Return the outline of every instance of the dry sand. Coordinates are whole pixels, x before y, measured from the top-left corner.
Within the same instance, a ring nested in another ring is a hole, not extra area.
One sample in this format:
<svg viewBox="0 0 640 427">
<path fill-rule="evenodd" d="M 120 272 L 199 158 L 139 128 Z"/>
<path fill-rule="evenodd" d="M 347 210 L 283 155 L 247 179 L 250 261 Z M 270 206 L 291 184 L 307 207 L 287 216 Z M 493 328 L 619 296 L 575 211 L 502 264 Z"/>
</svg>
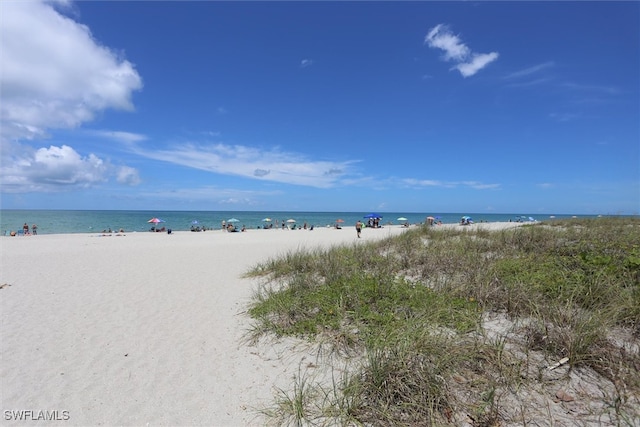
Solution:
<svg viewBox="0 0 640 427">
<path fill-rule="evenodd" d="M 1 237 L 0 279 L 1 323 L 1 377 L 2 425 L 196 425 L 241 426 L 265 424 L 256 409 L 271 405 L 276 389 L 288 389 L 303 360 L 311 355 L 283 353 L 285 348 L 270 344 L 248 345 L 242 340 L 252 321 L 243 313 L 258 282 L 241 276 L 256 263 L 301 248 L 361 243 L 403 232 L 406 228 L 395 226 L 364 230 L 359 240 L 353 226 L 342 229 L 322 228 L 312 230 L 250 230 L 244 233 L 228 233 L 223 231 L 158 233 L 126 233 L 122 235 L 78 234 Z M 520 225 L 515 223 L 486 223 L 469 226 L 498 229 Z M 59 421 L 43 422 L 37 418 L 55 417 Z M 26 417 L 27 421 L 14 420 L 19 416 Z M 461 227 L 447 224 L 441 228 Z"/>
</svg>

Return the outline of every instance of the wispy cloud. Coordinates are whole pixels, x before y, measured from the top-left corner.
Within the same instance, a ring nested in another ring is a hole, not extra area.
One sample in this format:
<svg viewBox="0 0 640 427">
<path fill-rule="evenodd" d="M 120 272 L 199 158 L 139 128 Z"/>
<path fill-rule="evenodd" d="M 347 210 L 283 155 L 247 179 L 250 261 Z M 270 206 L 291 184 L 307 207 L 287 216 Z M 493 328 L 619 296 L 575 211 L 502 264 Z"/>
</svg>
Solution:
<svg viewBox="0 0 640 427">
<path fill-rule="evenodd" d="M 205 145 L 188 143 L 176 145 L 167 149 L 144 150 L 139 145 L 135 149 L 136 153 L 145 157 L 215 173 L 283 183 L 321 188 L 329 188 L 335 186 L 348 174 L 353 161 L 336 162 L 310 159 L 298 153 L 284 152 L 277 149 L 262 149 L 248 146 L 223 144 Z"/>
<path fill-rule="evenodd" d="M 569 89 L 581 92 L 588 92 L 597 94 L 616 95 L 620 94 L 622 92 L 619 88 L 612 86 L 590 85 L 579 84 L 575 83 L 563 83 L 561 86 Z"/>
<path fill-rule="evenodd" d="M 574 113 L 550 113 L 549 116 L 552 119 L 559 122 L 568 122 L 577 119 L 582 118 L 582 114 Z"/>
<path fill-rule="evenodd" d="M 303 68 L 310 67 L 315 62 L 311 59 L 303 59 L 300 64 L 300 67 Z"/>
<path fill-rule="evenodd" d="M 451 69 L 456 69 L 461 73 L 463 77 L 468 77 L 472 76 L 492 62 L 498 59 L 499 55 L 497 52 L 485 53 L 474 53 L 457 35 L 453 34 L 445 24 L 440 24 L 430 29 L 425 38 L 425 44 L 432 48 L 440 49 L 444 51 L 443 60 L 456 62 L 458 63 Z"/>
<path fill-rule="evenodd" d="M 551 183 L 540 183 L 536 186 L 542 189 L 549 189 L 555 187 L 555 184 Z"/>
<path fill-rule="evenodd" d="M 523 77 L 527 77 L 531 75 L 537 74 L 541 71 L 554 67 L 555 63 L 553 61 L 549 61 L 544 63 L 538 64 L 521 70 L 515 71 L 503 77 L 506 79 L 518 79 Z"/>
<path fill-rule="evenodd" d="M 125 143 L 133 143 L 142 142 L 147 140 L 147 136 L 140 134 L 128 132 L 120 131 L 98 130 L 89 130 L 87 134 L 98 137 L 118 142 Z"/>
<path fill-rule="evenodd" d="M 490 184 L 474 181 L 464 181 L 459 184 L 478 190 L 497 189 L 501 187 L 501 185 L 499 184 Z"/>
<path fill-rule="evenodd" d="M 538 86 L 547 83 L 553 79 L 550 78 L 538 78 L 538 79 L 526 81 L 512 81 L 506 85 L 509 87 L 516 87 L 523 88 L 527 87 Z"/>
<path fill-rule="evenodd" d="M 501 184 L 494 183 L 490 184 L 474 181 L 451 181 L 429 180 L 423 180 L 411 178 L 407 178 L 400 181 L 404 184 L 413 187 L 437 187 L 448 188 L 467 187 L 479 190 L 496 189 L 501 188 Z"/>
<path fill-rule="evenodd" d="M 212 203 L 221 205 L 256 206 L 263 204 L 259 200 L 281 195 L 283 191 L 269 191 L 249 190 L 231 187 L 225 188 L 207 185 L 207 186 L 182 188 L 176 189 L 166 189 L 162 193 L 161 197 L 165 200 L 173 203 L 180 202 L 196 203 L 201 202 Z M 156 198 L 160 196 L 155 195 Z"/>
</svg>

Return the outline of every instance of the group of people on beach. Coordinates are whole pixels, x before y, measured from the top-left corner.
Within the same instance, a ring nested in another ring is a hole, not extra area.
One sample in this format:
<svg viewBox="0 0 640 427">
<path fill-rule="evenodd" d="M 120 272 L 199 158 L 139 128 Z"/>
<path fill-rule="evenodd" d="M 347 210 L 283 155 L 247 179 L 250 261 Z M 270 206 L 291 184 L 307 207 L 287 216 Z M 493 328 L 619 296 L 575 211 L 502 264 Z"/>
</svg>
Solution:
<svg viewBox="0 0 640 427">
<path fill-rule="evenodd" d="M 24 236 L 31 235 L 37 235 L 37 230 L 38 228 L 36 224 L 33 224 L 30 229 L 29 224 L 25 222 L 22 228 L 22 233 Z M 15 236 L 20 233 L 17 232 L 12 230 L 11 232 L 10 230 L 10 236 Z"/>
</svg>

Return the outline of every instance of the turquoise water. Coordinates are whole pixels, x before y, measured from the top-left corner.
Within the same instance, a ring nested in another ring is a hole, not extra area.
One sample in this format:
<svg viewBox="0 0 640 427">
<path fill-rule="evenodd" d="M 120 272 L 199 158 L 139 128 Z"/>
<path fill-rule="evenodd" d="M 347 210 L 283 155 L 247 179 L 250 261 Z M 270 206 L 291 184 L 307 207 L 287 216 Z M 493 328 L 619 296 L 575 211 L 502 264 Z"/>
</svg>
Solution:
<svg viewBox="0 0 640 427">
<path fill-rule="evenodd" d="M 217 229 L 221 228 L 221 221 L 236 218 L 238 227 L 245 225 L 248 229 L 262 227 L 264 218 L 271 218 L 273 222 L 294 219 L 300 226 L 304 223 L 318 227 L 335 224 L 336 219 L 344 220 L 343 226 L 353 226 L 358 219 L 366 221 L 363 217 L 371 212 L 308 212 L 238 211 L 141 211 L 103 210 L 99 211 L 75 210 L 0 210 L 0 234 L 21 230 L 25 221 L 28 225 L 37 224 L 39 234 L 79 233 L 95 233 L 110 229 L 115 231 L 121 228 L 128 232 L 149 230 L 151 226 L 147 221 L 155 216 L 165 221 L 159 225 L 177 231 L 185 231 L 190 229 L 194 221 L 198 222 L 197 226 Z M 375 212 L 381 215 L 380 225 L 405 223 L 396 218 L 405 217 L 412 224 L 425 222 L 426 216 L 440 216 L 443 223 L 457 223 L 463 215 L 471 216 L 475 222 L 494 222 L 514 220 L 522 215 L 541 221 L 547 219 L 552 215 L 558 218 L 570 217 L 570 215 L 551 214 L 539 215 L 524 213 L 493 214 L 463 213 L 437 213 Z"/>
</svg>

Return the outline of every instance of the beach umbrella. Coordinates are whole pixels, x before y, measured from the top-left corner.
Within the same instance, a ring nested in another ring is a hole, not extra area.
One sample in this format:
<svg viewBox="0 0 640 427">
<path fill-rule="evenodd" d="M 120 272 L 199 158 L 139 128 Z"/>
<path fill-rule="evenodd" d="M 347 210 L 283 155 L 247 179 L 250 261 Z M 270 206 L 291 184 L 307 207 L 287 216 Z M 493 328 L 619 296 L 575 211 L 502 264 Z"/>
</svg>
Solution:
<svg viewBox="0 0 640 427">
<path fill-rule="evenodd" d="M 436 218 L 432 216 L 428 216 L 427 219 L 430 220 L 435 220 Z"/>
<path fill-rule="evenodd" d="M 399 221 L 407 221 L 407 218 L 403 217 L 400 217 L 396 219 Z"/>
<path fill-rule="evenodd" d="M 235 218 L 232 218 L 226 221 L 229 223 L 232 223 L 239 222 L 239 220 Z"/>
<path fill-rule="evenodd" d="M 156 224 L 160 223 L 165 222 L 165 221 L 159 218 L 155 217 L 151 219 L 146 222 Z"/>
<path fill-rule="evenodd" d="M 294 223 L 297 221 L 293 219 L 289 219 L 285 222 L 290 223 Z"/>
<path fill-rule="evenodd" d="M 336 223 L 344 223 L 344 220 L 342 219 L 338 219 L 337 218 Z"/>
<path fill-rule="evenodd" d="M 270 222 L 272 221 L 270 217 L 269 219 L 268 217 L 261 220 L 264 222 Z"/>
<path fill-rule="evenodd" d="M 190 223 L 193 225 L 195 225 L 199 224 L 198 220 L 194 220 Z"/>
<path fill-rule="evenodd" d="M 462 219 L 470 220 L 473 219 L 469 216 L 462 216 Z"/>
<path fill-rule="evenodd" d="M 382 215 L 375 213 L 369 213 L 369 214 L 364 216 L 364 218 L 375 218 L 379 219 L 383 217 Z"/>
</svg>

